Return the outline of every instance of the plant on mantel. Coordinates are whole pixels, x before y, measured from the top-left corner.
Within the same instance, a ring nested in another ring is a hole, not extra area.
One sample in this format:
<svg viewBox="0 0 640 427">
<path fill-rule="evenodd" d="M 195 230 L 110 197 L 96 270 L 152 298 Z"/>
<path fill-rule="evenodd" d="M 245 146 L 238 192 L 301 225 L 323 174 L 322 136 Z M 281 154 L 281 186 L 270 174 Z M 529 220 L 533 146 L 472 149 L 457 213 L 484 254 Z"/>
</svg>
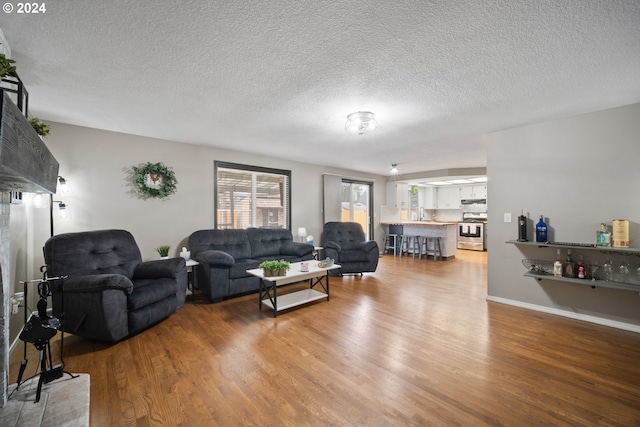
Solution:
<svg viewBox="0 0 640 427">
<path fill-rule="evenodd" d="M 16 70 L 15 61 L 11 59 L 6 58 L 5 54 L 0 53 L 0 77 L 4 77 L 10 74 L 15 73 Z"/>
<path fill-rule="evenodd" d="M 286 276 L 286 271 L 290 269 L 290 264 L 288 261 L 282 260 L 271 260 L 263 261 L 258 267 L 263 270 L 263 276 L 266 277 Z"/>
<path fill-rule="evenodd" d="M 49 134 L 50 130 L 50 127 L 43 122 L 38 118 L 37 117 L 33 117 L 29 119 L 29 122 L 34 129 L 41 137 L 45 137 Z"/>
</svg>

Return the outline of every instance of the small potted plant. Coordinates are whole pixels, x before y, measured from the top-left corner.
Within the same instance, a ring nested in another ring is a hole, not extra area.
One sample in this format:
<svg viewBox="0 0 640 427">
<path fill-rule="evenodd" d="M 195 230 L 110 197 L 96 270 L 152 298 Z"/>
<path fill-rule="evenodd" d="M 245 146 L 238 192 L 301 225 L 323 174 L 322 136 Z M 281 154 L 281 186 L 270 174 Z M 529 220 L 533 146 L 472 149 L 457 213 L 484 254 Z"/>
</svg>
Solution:
<svg viewBox="0 0 640 427">
<path fill-rule="evenodd" d="M 263 276 L 266 277 L 270 277 L 274 276 L 274 273 L 276 269 L 276 263 L 279 261 L 271 260 L 266 260 L 268 261 L 263 261 L 258 267 L 263 270 Z"/>
<path fill-rule="evenodd" d="M 282 260 L 268 260 L 262 262 L 258 267 L 263 270 L 263 277 L 271 277 L 284 276 L 286 275 L 286 271 L 290 269 L 290 263 L 286 261 Z"/>
<path fill-rule="evenodd" d="M 29 122 L 34 129 L 41 137 L 45 137 L 49 134 L 50 130 L 49 126 L 47 125 L 38 118 L 36 117 L 32 117 L 29 121 Z"/>
<path fill-rule="evenodd" d="M 164 245 L 157 247 L 156 250 L 159 254 L 161 258 L 168 258 L 170 247 L 169 245 Z"/>
<path fill-rule="evenodd" d="M 276 272 L 277 272 L 276 276 L 285 276 L 287 271 L 290 269 L 290 263 L 287 261 L 280 259 L 282 260 L 277 261 L 277 267 Z"/>
</svg>

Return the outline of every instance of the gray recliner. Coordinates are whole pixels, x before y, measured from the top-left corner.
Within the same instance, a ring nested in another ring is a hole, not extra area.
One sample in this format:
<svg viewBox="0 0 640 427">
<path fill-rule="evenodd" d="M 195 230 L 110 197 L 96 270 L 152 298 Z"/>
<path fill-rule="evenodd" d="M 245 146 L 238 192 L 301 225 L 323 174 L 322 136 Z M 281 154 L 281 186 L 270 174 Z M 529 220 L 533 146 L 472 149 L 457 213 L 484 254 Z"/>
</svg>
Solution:
<svg viewBox="0 0 640 427">
<path fill-rule="evenodd" d="M 123 230 L 102 230 L 55 235 L 44 244 L 44 253 L 48 277 L 69 276 L 63 281 L 64 289 L 62 294 L 59 281 L 52 286 L 53 314 L 62 319 L 63 297 L 64 293 L 64 331 L 91 339 L 115 342 L 138 332 L 169 316 L 184 305 L 187 285 L 187 273 L 185 261 L 182 257 L 143 262 L 139 249 L 131 233 Z"/>
<path fill-rule="evenodd" d="M 321 243 L 324 248 L 326 256 L 334 260 L 337 264 L 341 265 L 340 271 L 332 270 L 332 274 L 375 272 L 378 264 L 379 256 L 379 248 L 377 243 L 371 240 L 367 241 L 362 227 L 359 223 L 351 222 L 327 222 L 324 226 L 321 238 Z"/>
</svg>

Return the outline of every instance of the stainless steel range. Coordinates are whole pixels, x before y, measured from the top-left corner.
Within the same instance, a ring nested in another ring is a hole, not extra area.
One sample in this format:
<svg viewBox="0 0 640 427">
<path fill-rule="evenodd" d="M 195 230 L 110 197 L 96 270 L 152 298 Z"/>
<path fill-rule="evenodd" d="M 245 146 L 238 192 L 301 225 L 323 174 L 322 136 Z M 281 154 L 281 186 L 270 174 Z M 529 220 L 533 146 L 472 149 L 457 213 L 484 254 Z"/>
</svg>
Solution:
<svg viewBox="0 0 640 427">
<path fill-rule="evenodd" d="M 487 212 L 463 212 L 463 219 L 458 225 L 457 248 L 460 249 L 482 251 L 486 251 L 486 232 Z"/>
</svg>

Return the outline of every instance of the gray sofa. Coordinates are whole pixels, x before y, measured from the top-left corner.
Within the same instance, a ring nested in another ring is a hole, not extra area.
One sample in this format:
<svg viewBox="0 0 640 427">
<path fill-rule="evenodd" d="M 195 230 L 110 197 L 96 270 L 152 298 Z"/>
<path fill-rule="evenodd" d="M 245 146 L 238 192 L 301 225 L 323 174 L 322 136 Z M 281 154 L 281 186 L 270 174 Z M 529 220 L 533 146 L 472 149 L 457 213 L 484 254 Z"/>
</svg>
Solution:
<svg viewBox="0 0 640 427">
<path fill-rule="evenodd" d="M 187 285 L 187 272 L 184 258 L 174 258 L 142 262 L 139 249 L 132 235 L 125 230 L 101 230 L 95 231 L 62 234 L 51 237 L 44 245 L 44 253 L 48 277 L 69 276 L 64 281 L 64 306 L 59 282 L 52 287 L 53 314 L 61 319 L 64 307 L 64 331 L 91 339 L 115 342 L 141 331 L 167 317 L 184 305 Z"/>
<path fill-rule="evenodd" d="M 221 301 L 226 298 L 259 291 L 260 279 L 247 273 L 246 270 L 257 268 L 261 262 L 266 260 L 281 259 L 291 262 L 296 262 L 312 259 L 313 246 L 293 241 L 290 230 L 270 228 L 249 228 L 247 229 L 229 229 L 221 230 L 217 229 L 201 230 L 192 233 L 189 238 L 191 257 L 201 264 L 195 268 L 195 282 L 199 290 L 213 302 Z"/>
</svg>

